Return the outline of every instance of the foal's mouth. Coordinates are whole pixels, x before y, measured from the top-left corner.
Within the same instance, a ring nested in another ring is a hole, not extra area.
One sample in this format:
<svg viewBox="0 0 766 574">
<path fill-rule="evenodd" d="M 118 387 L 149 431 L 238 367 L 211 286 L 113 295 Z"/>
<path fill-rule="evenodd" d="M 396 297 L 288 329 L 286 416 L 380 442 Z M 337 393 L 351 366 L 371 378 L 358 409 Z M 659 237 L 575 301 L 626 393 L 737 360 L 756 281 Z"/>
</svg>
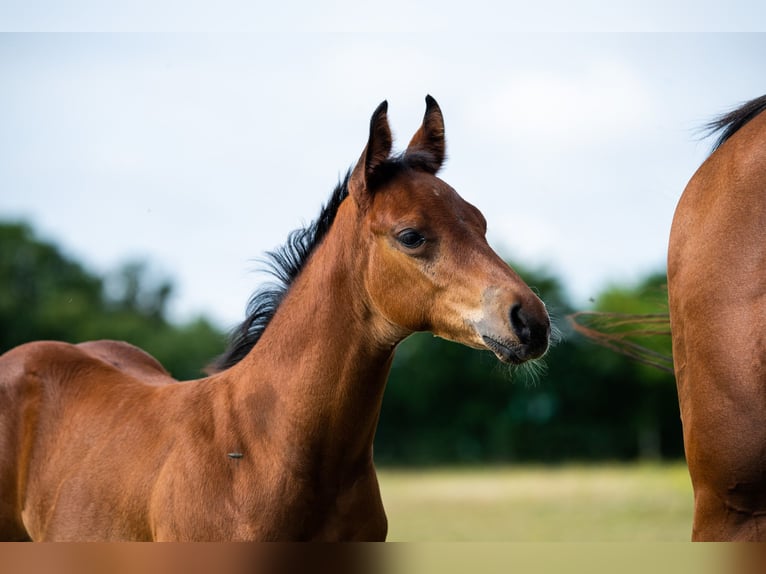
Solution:
<svg viewBox="0 0 766 574">
<path fill-rule="evenodd" d="M 513 364 L 517 365 L 525 362 L 525 360 L 520 357 L 518 353 L 506 344 L 504 344 L 497 340 L 487 336 L 481 336 L 487 348 L 493 352 L 499 360 L 505 363 Z"/>
</svg>

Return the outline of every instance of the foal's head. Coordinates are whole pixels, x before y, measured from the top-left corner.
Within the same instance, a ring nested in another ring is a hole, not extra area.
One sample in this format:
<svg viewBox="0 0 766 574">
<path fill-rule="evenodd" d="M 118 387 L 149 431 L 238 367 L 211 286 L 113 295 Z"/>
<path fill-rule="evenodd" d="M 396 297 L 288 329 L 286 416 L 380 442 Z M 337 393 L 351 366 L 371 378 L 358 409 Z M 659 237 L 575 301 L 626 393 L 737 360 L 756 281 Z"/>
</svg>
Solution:
<svg viewBox="0 0 766 574">
<path fill-rule="evenodd" d="M 403 154 L 391 158 L 392 138 L 387 119 L 387 103 L 382 103 L 372 116 L 368 143 L 348 181 L 348 193 L 357 206 L 360 234 L 359 241 L 368 251 L 364 281 L 371 308 L 393 328 L 401 332 L 430 331 L 439 336 L 480 349 L 490 349 L 502 362 L 519 363 L 542 356 L 548 348 L 550 321 L 544 304 L 509 266 L 491 249 L 486 240 L 486 220 L 477 208 L 463 200 L 454 189 L 436 176 L 445 156 L 444 125 L 441 111 L 435 100 L 429 96 L 424 120 Z"/>
</svg>

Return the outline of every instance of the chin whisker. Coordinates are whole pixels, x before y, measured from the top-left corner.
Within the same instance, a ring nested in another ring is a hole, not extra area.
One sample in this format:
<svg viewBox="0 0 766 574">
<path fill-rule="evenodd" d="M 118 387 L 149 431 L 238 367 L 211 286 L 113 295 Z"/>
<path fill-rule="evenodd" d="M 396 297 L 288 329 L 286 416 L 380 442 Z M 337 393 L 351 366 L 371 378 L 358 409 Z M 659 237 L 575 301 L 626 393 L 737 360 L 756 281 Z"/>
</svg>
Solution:
<svg viewBox="0 0 766 574">
<path fill-rule="evenodd" d="M 508 365 L 507 372 L 509 379 L 514 383 L 518 381 L 522 382 L 526 387 L 533 387 L 537 385 L 547 372 L 548 368 L 545 360 L 542 358 L 523 363 L 518 365 Z"/>
</svg>

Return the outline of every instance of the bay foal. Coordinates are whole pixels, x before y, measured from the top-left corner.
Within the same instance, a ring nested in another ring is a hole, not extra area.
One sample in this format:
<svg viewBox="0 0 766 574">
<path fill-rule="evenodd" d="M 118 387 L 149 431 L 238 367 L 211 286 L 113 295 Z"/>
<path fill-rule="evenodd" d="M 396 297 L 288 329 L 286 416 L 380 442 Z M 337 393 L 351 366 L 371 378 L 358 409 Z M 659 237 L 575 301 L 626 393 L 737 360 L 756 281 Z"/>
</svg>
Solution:
<svg viewBox="0 0 766 574">
<path fill-rule="evenodd" d="M 356 166 L 335 191 L 316 223 L 292 235 L 288 245 L 274 256 L 283 287 L 260 292 L 252 301 L 250 314 L 213 375 L 199 380 L 177 383 L 152 357 L 125 343 L 103 341 L 77 345 L 55 342 L 36 342 L 20 346 L 0 357 L 0 538 L 7 540 L 384 540 L 388 528 L 373 464 L 372 447 L 386 381 L 397 344 L 414 331 L 427 331 L 472 347 L 491 350 L 502 362 L 519 363 L 539 357 L 547 350 L 550 326 L 544 304 L 485 242 L 486 222 L 481 213 L 436 176 L 445 155 L 443 116 L 436 102 L 428 96 L 425 118 L 404 153 L 394 157 L 385 101 L 372 115 L 368 142 Z"/>
</svg>

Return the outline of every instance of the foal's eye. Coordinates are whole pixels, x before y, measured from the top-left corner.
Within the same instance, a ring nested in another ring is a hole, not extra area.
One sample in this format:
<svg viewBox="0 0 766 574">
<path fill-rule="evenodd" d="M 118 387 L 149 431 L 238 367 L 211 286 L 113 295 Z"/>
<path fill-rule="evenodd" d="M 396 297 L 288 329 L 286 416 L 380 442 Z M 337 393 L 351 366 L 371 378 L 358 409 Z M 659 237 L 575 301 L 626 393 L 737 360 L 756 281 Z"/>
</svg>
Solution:
<svg viewBox="0 0 766 574">
<path fill-rule="evenodd" d="M 404 246 L 410 249 L 416 248 L 422 245 L 426 240 L 420 233 L 413 229 L 406 229 L 397 234 L 397 240 Z"/>
</svg>

